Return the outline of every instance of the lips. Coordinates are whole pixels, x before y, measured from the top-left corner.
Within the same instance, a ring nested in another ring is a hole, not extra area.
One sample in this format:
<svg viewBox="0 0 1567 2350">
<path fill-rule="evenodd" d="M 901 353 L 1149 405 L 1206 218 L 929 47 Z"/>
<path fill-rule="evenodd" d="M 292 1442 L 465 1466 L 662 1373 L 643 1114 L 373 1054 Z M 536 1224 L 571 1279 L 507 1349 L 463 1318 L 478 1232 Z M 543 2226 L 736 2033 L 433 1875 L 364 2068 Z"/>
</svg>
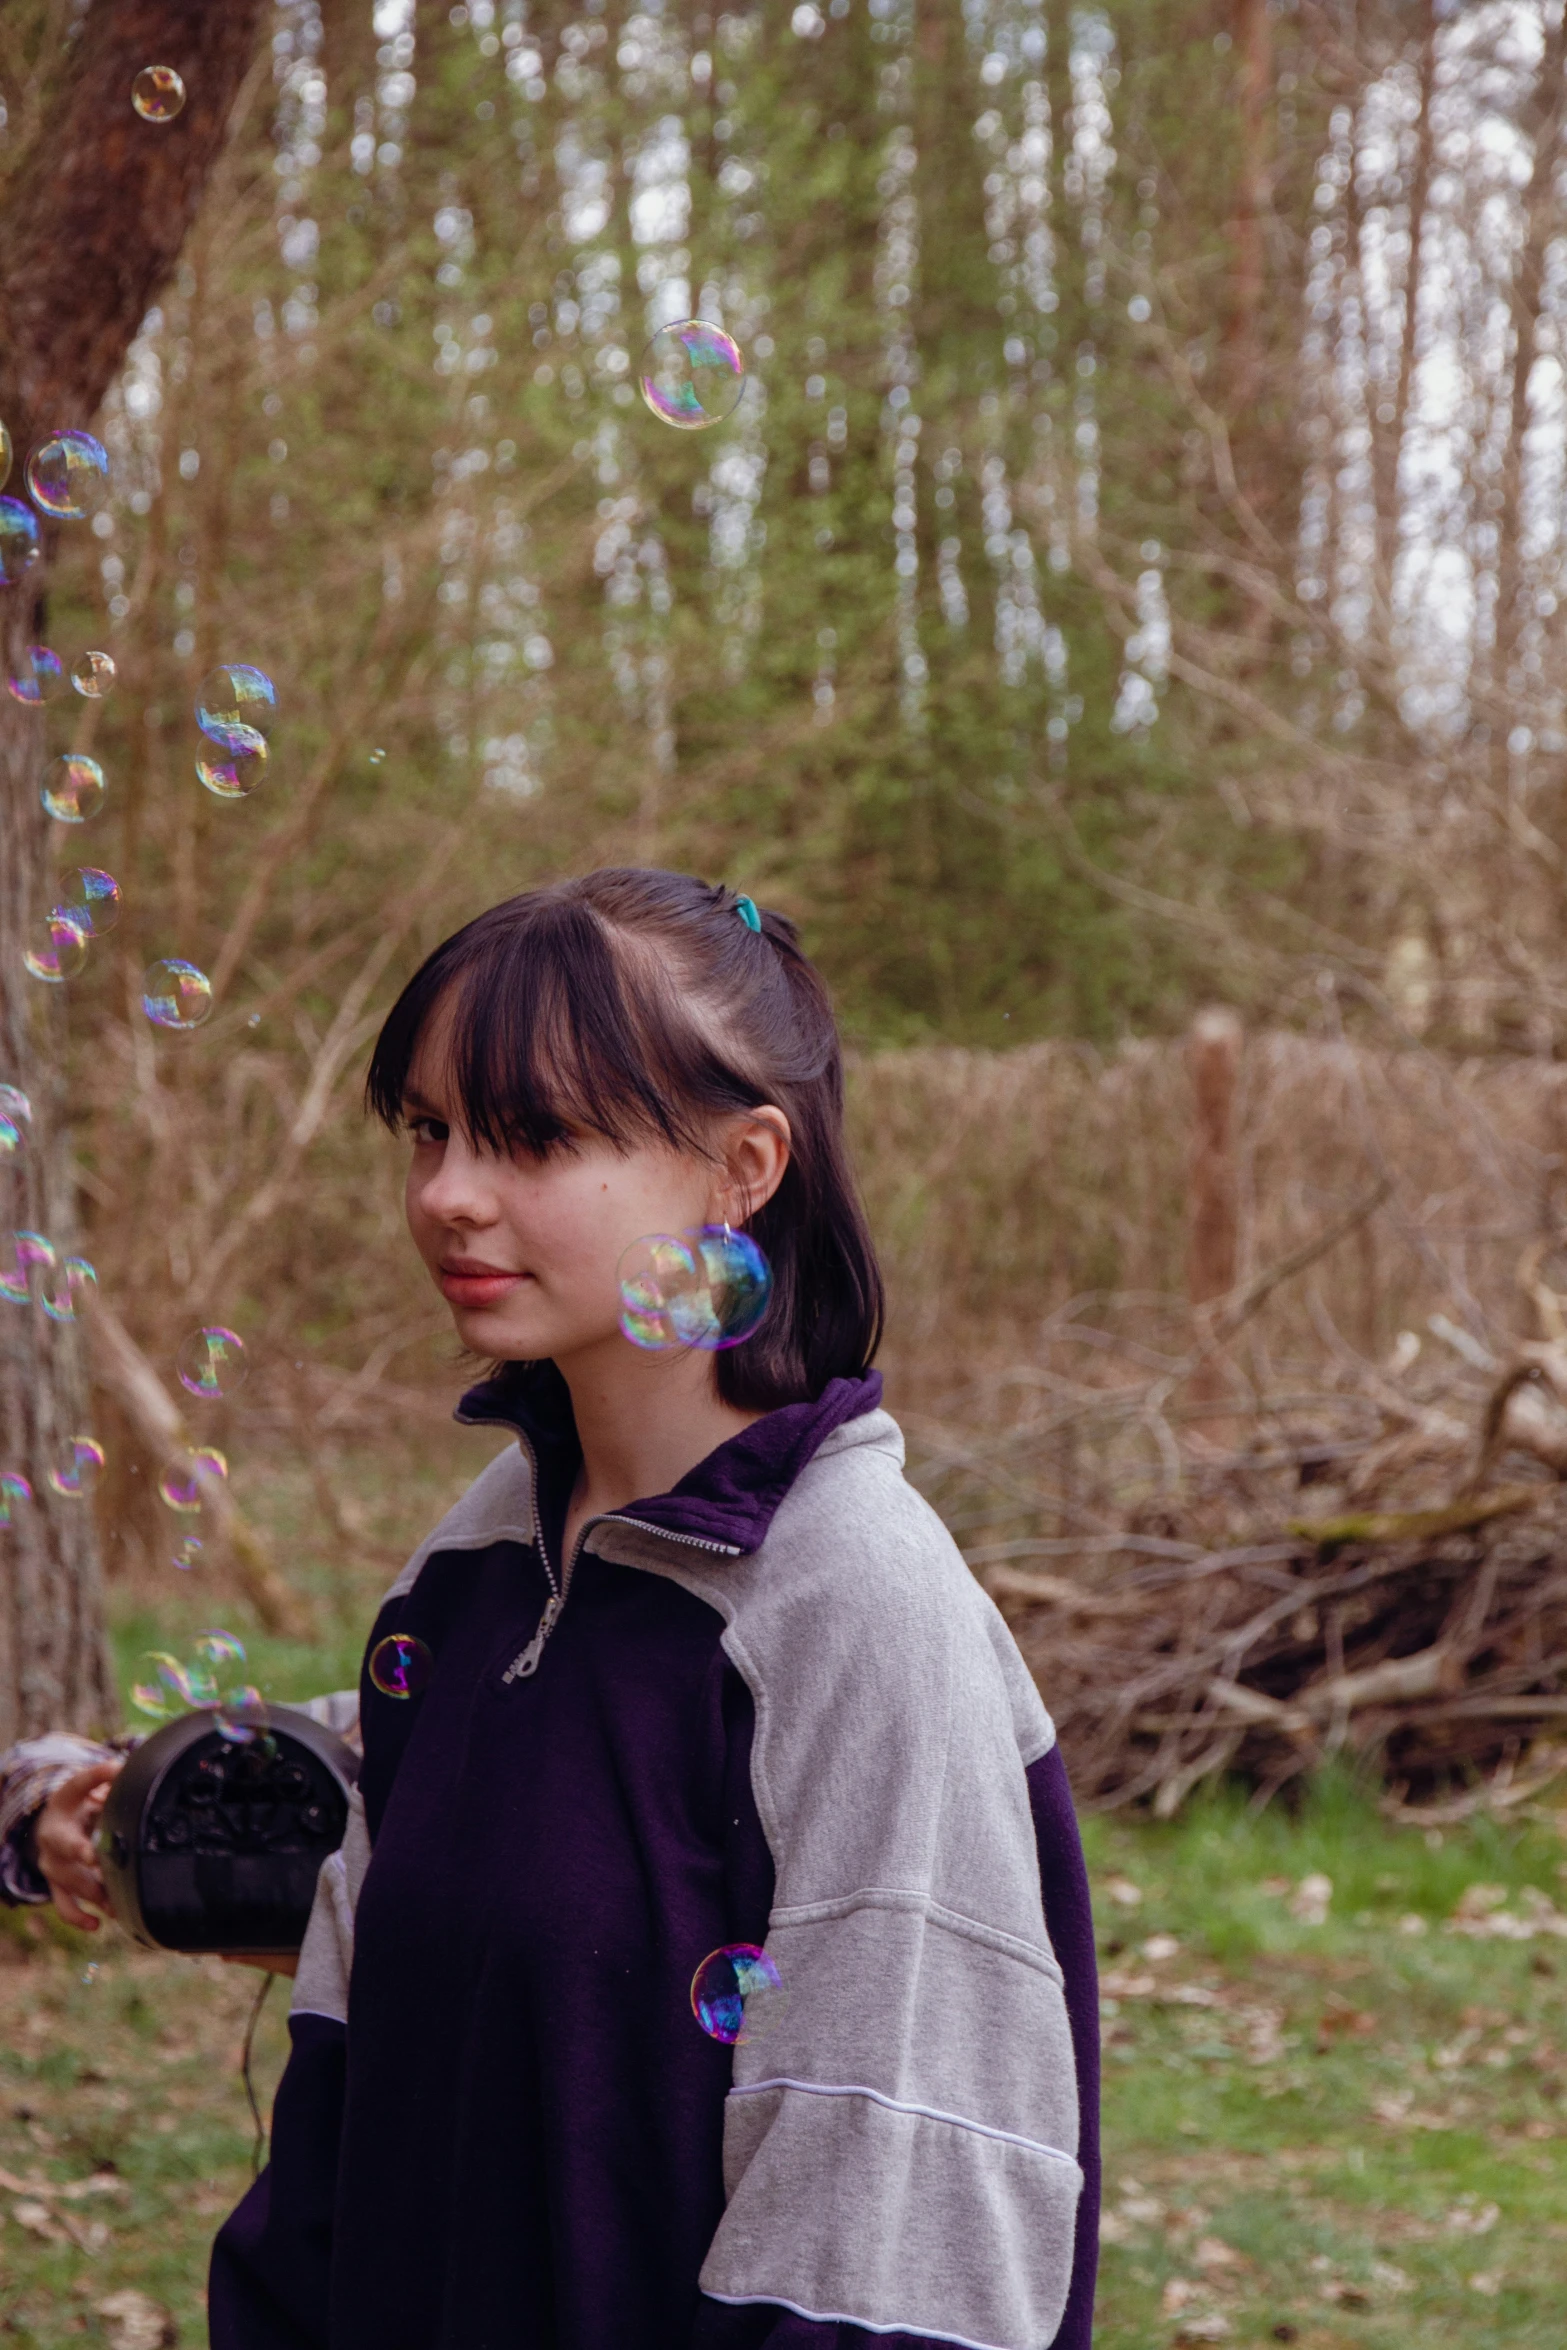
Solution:
<svg viewBox="0 0 1567 2350">
<path fill-rule="evenodd" d="M 525 1274 L 507 1271 L 476 1260 L 454 1259 L 442 1263 L 438 1272 L 438 1281 L 443 1295 L 450 1305 L 471 1309 L 487 1307 L 498 1303 L 510 1294 L 527 1278 Z"/>
</svg>

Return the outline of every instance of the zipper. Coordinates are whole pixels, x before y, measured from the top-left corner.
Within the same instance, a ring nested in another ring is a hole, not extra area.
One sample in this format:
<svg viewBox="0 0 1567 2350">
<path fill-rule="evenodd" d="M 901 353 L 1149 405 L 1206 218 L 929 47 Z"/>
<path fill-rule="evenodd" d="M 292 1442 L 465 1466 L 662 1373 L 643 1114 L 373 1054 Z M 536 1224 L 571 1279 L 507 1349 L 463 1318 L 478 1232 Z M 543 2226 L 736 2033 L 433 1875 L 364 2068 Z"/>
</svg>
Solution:
<svg viewBox="0 0 1567 2350">
<path fill-rule="evenodd" d="M 620 1524 L 684 1546 L 723 1556 L 741 1556 L 738 1546 L 674 1532 L 612 1512 L 590 1519 L 580 1530 L 558 1583 L 548 1556 L 537 1498 L 537 1464 L 534 1460 L 534 1526 L 535 1542 L 551 1590 L 534 1635 L 502 1675 L 503 1686 L 532 1675 L 538 1670 L 544 1647 L 566 1604 L 571 1578 L 589 1532 L 606 1523 Z"/>
</svg>

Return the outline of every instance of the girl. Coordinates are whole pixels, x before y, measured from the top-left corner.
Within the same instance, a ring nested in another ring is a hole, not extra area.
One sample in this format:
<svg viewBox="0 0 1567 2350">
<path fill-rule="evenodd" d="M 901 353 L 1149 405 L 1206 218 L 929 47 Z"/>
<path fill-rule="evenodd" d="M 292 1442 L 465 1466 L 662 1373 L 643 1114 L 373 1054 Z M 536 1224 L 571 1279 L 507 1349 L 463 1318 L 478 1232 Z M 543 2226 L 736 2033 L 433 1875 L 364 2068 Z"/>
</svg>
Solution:
<svg viewBox="0 0 1567 2350">
<path fill-rule="evenodd" d="M 509 1441 L 394 1584 L 371 1633 L 360 1693 L 364 1768 L 345 1847 L 326 1866 L 300 1959 L 269 2167 L 218 2236 L 209 2291 L 214 2350 L 847 2350 L 865 2332 L 1003 2350 L 1087 2350 L 1097 2235 L 1097 2023 L 1087 1881 L 1053 1729 L 1005 1628 L 935 1516 L 903 1479 L 900 1432 L 879 1405 L 880 1278 L 845 1160 L 840 1049 L 825 991 L 787 920 L 674 873 L 616 870 L 528 893 L 486 913 L 436 950 L 396 1002 L 373 1054 L 369 1102 L 409 1138 L 408 1225 L 466 1348 L 498 1366 L 459 1408 Z M 751 1234 L 772 1266 L 772 1292 L 755 1333 L 727 1350 L 638 1348 L 621 1331 L 618 1267 L 639 1238 L 706 1226 Z M 758 1945 L 781 1988 L 735 2046 L 697 2021 L 691 1984 L 706 1957 Z"/>
</svg>

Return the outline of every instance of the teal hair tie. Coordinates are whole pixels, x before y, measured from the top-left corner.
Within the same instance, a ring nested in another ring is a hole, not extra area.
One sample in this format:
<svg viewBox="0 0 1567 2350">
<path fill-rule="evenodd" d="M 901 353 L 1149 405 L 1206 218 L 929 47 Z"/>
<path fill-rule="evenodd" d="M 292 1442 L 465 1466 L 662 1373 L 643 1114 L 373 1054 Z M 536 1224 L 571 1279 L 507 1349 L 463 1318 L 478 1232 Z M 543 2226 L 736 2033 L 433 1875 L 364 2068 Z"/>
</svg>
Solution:
<svg viewBox="0 0 1567 2350">
<path fill-rule="evenodd" d="M 757 907 L 748 895 L 741 895 L 737 898 L 735 910 L 750 931 L 760 934 L 762 930 L 762 923 Z"/>
</svg>

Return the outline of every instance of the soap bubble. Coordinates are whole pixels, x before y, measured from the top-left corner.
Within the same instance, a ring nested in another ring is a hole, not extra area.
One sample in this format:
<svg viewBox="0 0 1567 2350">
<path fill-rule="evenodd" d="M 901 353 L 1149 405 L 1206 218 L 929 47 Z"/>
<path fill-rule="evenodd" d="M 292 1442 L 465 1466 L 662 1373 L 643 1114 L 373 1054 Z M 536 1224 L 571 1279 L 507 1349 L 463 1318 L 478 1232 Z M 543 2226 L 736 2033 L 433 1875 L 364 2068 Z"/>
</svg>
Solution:
<svg viewBox="0 0 1567 2350">
<path fill-rule="evenodd" d="M 182 1541 L 173 1555 L 172 1564 L 181 1571 L 188 1571 L 198 1564 L 204 1546 L 200 1537 L 188 1536 Z"/>
<path fill-rule="evenodd" d="M 37 561 L 42 549 L 37 518 L 25 504 L 14 498 L 0 496 L 0 584 L 11 586 L 18 584 Z"/>
<path fill-rule="evenodd" d="M 650 1235 L 633 1244 L 620 1261 L 621 1330 L 635 1344 L 650 1351 L 689 1347 L 714 1352 L 740 1343 L 758 1329 L 771 1293 L 771 1272 L 763 1252 L 749 1235 L 721 1226 L 704 1226 L 682 1236 Z"/>
<path fill-rule="evenodd" d="M 88 699 L 102 699 L 110 693 L 116 680 L 116 665 L 111 655 L 104 651 L 90 650 L 78 657 L 71 670 L 71 682 L 77 693 Z"/>
<path fill-rule="evenodd" d="M 0 1165 L 13 1158 L 25 1140 L 24 1129 L 31 1124 L 31 1106 L 29 1098 L 21 1089 L 0 1083 Z"/>
<path fill-rule="evenodd" d="M 201 1025 L 209 1016 L 213 1007 L 211 982 L 199 968 L 186 960 L 170 958 L 150 966 L 143 979 L 142 1006 L 147 1017 L 155 1024 L 168 1029 L 186 1031 Z"/>
<path fill-rule="evenodd" d="M 58 908 L 32 924 L 23 951 L 23 964 L 34 977 L 53 983 L 60 983 L 78 975 L 85 965 L 91 933 L 83 917 L 64 908 Z"/>
<path fill-rule="evenodd" d="M 220 798 L 235 799 L 246 797 L 264 780 L 268 762 L 268 746 L 260 732 L 246 725 L 237 724 L 227 731 L 235 739 L 202 750 L 196 761 L 196 774 L 207 790 Z"/>
<path fill-rule="evenodd" d="M 106 1458 L 103 1446 L 87 1436 L 76 1436 L 68 1441 L 63 1449 L 61 1462 L 49 1469 L 48 1480 L 51 1487 L 61 1497 L 84 1498 L 94 1490 L 102 1473 Z"/>
<path fill-rule="evenodd" d="M 191 1395 L 212 1400 L 231 1394 L 243 1382 L 246 1366 L 244 1343 L 234 1331 L 222 1326 L 205 1326 L 185 1339 L 179 1349 L 176 1366 L 180 1383 Z"/>
<path fill-rule="evenodd" d="M 7 689 L 13 699 L 26 706 L 35 707 L 58 698 L 66 689 L 64 668 L 59 656 L 46 646 L 33 644 L 23 651 L 18 669 L 7 679 Z"/>
<path fill-rule="evenodd" d="M 621 1302 L 620 1326 L 624 1335 L 643 1350 L 662 1350 L 679 1344 L 671 1317 L 675 1303 L 695 1294 L 703 1279 L 693 1251 L 680 1239 L 668 1234 L 654 1234 L 635 1241 L 622 1256 L 618 1269 Z"/>
<path fill-rule="evenodd" d="M 398 1633 L 383 1638 L 372 1651 L 368 1663 L 369 1679 L 378 1691 L 392 1698 L 406 1699 L 420 1694 L 428 1684 L 434 1669 L 433 1653 L 424 1641 L 413 1635 Z"/>
<path fill-rule="evenodd" d="M 690 320 L 666 326 L 653 336 L 643 354 L 639 371 L 643 399 L 656 416 L 680 430 L 702 430 L 732 414 L 744 389 L 745 363 L 737 344 L 719 328 L 702 321 Z"/>
<path fill-rule="evenodd" d="M 20 1230 L 12 1233 L 9 1245 L 9 1263 L 0 1268 L 0 1296 L 13 1303 L 26 1304 L 34 1293 L 34 1274 L 40 1276 L 40 1283 L 53 1274 L 57 1264 L 57 1252 L 46 1236 L 31 1230 Z"/>
<path fill-rule="evenodd" d="M 40 1304 L 46 1317 L 58 1323 L 75 1321 L 78 1301 L 95 1291 L 98 1285 L 96 1270 L 88 1260 L 79 1256 L 68 1256 L 61 1261 L 50 1289 L 40 1297 Z"/>
<path fill-rule="evenodd" d="M 0 421 L 0 489 L 9 478 L 13 462 L 13 447 L 12 438 L 8 428 L 4 423 Z"/>
<path fill-rule="evenodd" d="M 155 65 L 142 68 L 134 78 L 132 86 L 132 105 L 142 120 L 159 124 L 171 121 L 182 111 L 186 101 L 185 84 L 176 69 L 165 65 Z"/>
<path fill-rule="evenodd" d="M 61 886 L 61 899 L 55 914 L 64 914 L 82 923 L 91 937 L 104 935 L 116 928 L 122 908 L 120 886 L 112 875 L 100 868 L 82 867 L 68 872 Z"/>
<path fill-rule="evenodd" d="M 46 770 L 41 793 L 42 804 L 51 817 L 66 824 L 87 822 L 101 810 L 107 788 L 104 772 L 98 761 L 83 753 L 68 753 L 55 758 Z"/>
<path fill-rule="evenodd" d="M 176 1512 L 193 1515 L 201 1511 L 205 1486 L 227 1480 L 228 1464 L 223 1452 L 209 1446 L 183 1450 L 166 1463 L 159 1476 L 159 1492 L 166 1505 Z"/>
<path fill-rule="evenodd" d="M 254 1684 L 242 1684 L 221 1696 L 215 1713 L 213 1726 L 221 1737 L 232 1744 L 247 1744 L 264 1735 L 270 1741 L 264 1717 L 258 1722 L 253 1716 L 265 1706 L 261 1691 Z"/>
<path fill-rule="evenodd" d="M 203 1663 L 217 1671 L 245 1663 L 247 1659 L 245 1646 L 237 1636 L 218 1626 L 198 1634 L 195 1646 L 196 1655 Z"/>
<path fill-rule="evenodd" d="M 276 693 L 271 679 L 260 669 L 248 664 L 226 664 L 214 670 L 204 681 L 195 703 L 195 716 L 201 732 L 224 749 L 249 750 L 256 735 L 266 736 L 276 715 Z"/>
<path fill-rule="evenodd" d="M 691 1985 L 691 2007 L 696 2020 L 709 2036 L 731 2046 L 763 2037 L 780 2022 L 788 2003 L 776 1964 L 763 1949 L 746 1943 L 716 1949 L 698 1966 Z"/>
<path fill-rule="evenodd" d="M 13 1507 L 32 1500 L 31 1485 L 25 1476 L 11 1472 L 2 1472 L 0 1476 L 0 1529 L 11 1525 Z"/>
<path fill-rule="evenodd" d="M 26 465 L 27 486 L 37 508 L 53 519 L 84 520 L 98 511 L 107 500 L 109 485 L 109 457 L 103 445 L 88 432 L 73 430 L 55 434 L 32 450 Z"/>
</svg>

